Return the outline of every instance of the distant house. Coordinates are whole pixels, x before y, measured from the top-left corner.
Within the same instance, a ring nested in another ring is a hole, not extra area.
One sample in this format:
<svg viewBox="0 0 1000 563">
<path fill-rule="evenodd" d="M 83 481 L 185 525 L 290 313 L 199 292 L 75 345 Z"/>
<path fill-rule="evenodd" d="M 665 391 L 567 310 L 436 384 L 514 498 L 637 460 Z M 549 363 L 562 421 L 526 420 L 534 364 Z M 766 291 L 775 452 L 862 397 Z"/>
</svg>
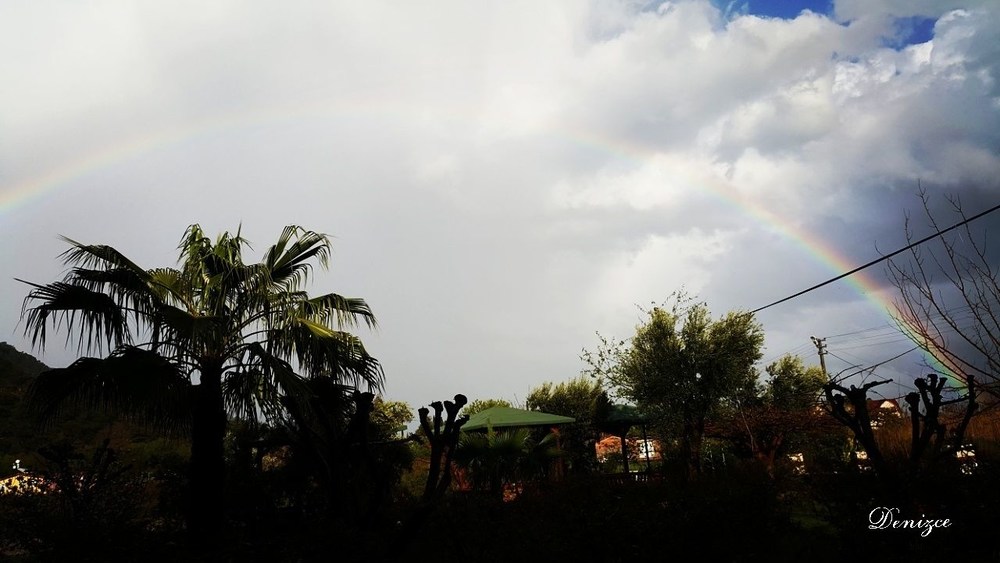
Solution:
<svg viewBox="0 0 1000 563">
<path fill-rule="evenodd" d="M 891 414 L 898 416 L 902 416 L 902 411 L 898 403 L 895 399 L 868 399 L 868 412 L 873 414 L 876 412 Z"/>
<path fill-rule="evenodd" d="M 661 448 L 658 440 L 635 438 L 630 437 L 626 439 L 629 456 L 631 460 L 646 461 L 644 460 L 657 461 L 661 459 Z M 607 433 L 602 439 L 595 443 L 596 454 L 599 461 L 603 462 L 615 458 L 620 458 L 622 451 L 622 445 L 621 438 Z"/>
<path fill-rule="evenodd" d="M 805 458 L 803 453 L 800 452 L 789 454 L 786 457 L 792 469 L 793 474 L 798 475 L 802 475 L 806 474 Z"/>
<path fill-rule="evenodd" d="M 954 457 L 959 461 L 961 473 L 965 475 L 969 475 L 973 474 L 978 466 L 975 449 L 971 444 L 967 444 L 960 449 L 954 452 Z"/>
<path fill-rule="evenodd" d="M 895 399 L 868 399 L 867 404 L 868 412 L 871 419 L 873 428 L 878 428 L 888 421 L 903 416 L 903 412 L 898 403 Z"/>
</svg>

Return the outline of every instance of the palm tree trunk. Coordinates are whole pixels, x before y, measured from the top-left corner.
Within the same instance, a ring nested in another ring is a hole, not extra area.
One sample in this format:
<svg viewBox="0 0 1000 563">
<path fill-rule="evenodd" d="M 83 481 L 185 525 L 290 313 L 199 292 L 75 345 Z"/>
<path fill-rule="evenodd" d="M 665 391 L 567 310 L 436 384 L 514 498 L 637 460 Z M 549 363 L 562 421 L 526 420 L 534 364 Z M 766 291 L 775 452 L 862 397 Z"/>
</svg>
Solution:
<svg viewBox="0 0 1000 563">
<path fill-rule="evenodd" d="M 191 431 L 191 448 L 190 487 L 191 497 L 189 506 L 188 525 L 193 540 L 197 545 L 207 547 L 218 544 L 223 524 L 223 499 L 225 472 L 224 443 L 226 419 L 221 387 L 222 365 L 217 363 L 202 367 L 200 384 L 193 387 L 194 407 Z"/>
</svg>

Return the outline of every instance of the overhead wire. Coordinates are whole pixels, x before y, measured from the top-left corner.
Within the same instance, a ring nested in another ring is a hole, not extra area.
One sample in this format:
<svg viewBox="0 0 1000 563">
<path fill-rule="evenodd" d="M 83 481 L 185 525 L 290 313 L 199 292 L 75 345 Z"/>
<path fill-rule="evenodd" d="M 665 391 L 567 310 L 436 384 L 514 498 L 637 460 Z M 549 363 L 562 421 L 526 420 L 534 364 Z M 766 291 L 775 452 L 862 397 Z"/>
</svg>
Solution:
<svg viewBox="0 0 1000 563">
<path fill-rule="evenodd" d="M 887 260 L 899 254 L 940 236 L 963 225 L 967 224 L 988 214 L 1000 209 L 1000 203 L 971 217 L 965 219 L 945 229 L 941 230 L 899 249 L 825 281 L 756 309 L 749 312 L 753 314 L 779 304 L 795 298 L 807 293 L 854 274 L 869 267 Z"/>
</svg>

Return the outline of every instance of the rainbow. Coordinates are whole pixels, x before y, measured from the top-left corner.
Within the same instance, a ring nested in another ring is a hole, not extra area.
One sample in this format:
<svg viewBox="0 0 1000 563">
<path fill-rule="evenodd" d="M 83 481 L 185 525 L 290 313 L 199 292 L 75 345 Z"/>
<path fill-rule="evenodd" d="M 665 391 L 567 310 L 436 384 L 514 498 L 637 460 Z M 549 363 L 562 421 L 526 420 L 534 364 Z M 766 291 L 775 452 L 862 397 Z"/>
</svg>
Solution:
<svg viewBox="0 0 1000 563">
<path fill-rule="evenodd" d="M 232 112 L 133 135 L 113 145 L 98 147 L 51 170 L 45 171 L 11 186 L 0 186 L 0 215 L 7 213 L 34 200 L 66 187 L 76 180 L 154 151 L 194 142 L 215 134 L 310 120 L 355 118 L 359 116 L 381 118 L 401 112 L 401 108 L 396 108 L 390 103 L 377 101 L 373 99 L 331 110 L 319 104 L 304 104 L 292 109 L 279 109 L 270 111 L 250 110 Z"/>
<path fill-rule="evenodd" d="M 832 272 L 839 274 L 853 270 L 858 266 L 835 248 L 813 234 L 771 211 L 759 203 L 739 194 L 731 182 L 720 174 L 708 170 L 695 177 L 688 172 L 684 179 L 685 183 L 709 193 L 718 201 L 750 217 L 763 226 L 793 242 L 805 253 Z M 865 271 L 860 271 L 842 280 L 858 294 L 893 321 L 909 339 L 919 342 L 917 327 L 907 322 L 898 323 L 897 319 L 906 321 L 896 304 L 879 285 L 876 279 Z M 572 139 L 587 146 L 609 152 L 630 160 L 643 160 L 655 157 L 656 151 L 644 146 L 627 141 L 598 136 L 589 131 L 573 130 Z M 963 372 L 956 367 L 947 365 L 927 350 L 922 350 L 925 361 L 929 367 L 942 375 L 948 376 L 949 382 L 958 387 L 964 387 L 964 378 L 958 375 Z"/>
<path fill-rule="evenodd" d="M 321 120 L 336 120 L 365 118 L 377 121 L 393 118 L 413 120 L 415 116 L 424 119 L 470 122 L 482 121 L 481 117 L 470 112 L 453 111 L 432 113 L 423 109 L 418 111 L 389 100 L 371 99 L 330 108 L 329 104 L 303 104 L 293 109 L 281 108 L 269 111 L 251 110 L 234 112 L 135 135 L 117 144 L 95 148 L 89 152 L 58 167 L 9 186 L 0 186 L 0 216 L 61 189 L 65 189 L 78 179 L 155 151 L 192 142 L 213 135 L 255 128 Z M 829 244 L 749 198 L 741 196 L 728 180 L 718 173 L 710 170 L 696 176 L 688 171 L 682 179 L 687 185 L 712 195 L 716 200 L 750 217 L 756 222 L 793 242 L 816 261 L 832 272 L 839 273 L 851 270 L 856 266 Z M 654 149 L 620 138 L 614 138 L 571 126 L 558 126 L 540 131 L 585 148 L 602 152 L 632 162 L 643 162 L 658 155 Z M 844 280 L 857 293 L 890 318 L 898 316 L 896 306 L 884 293 L 875 280 L 865 272 L 859 272 Z M 931 354 L 925 352 L 926 361 L 933 368 L 957 382 L 956 371 L 944 365 Z M 913 339 L 915 332 L 913 327 L 903 326 L 904 331 Z"/>
</svg>

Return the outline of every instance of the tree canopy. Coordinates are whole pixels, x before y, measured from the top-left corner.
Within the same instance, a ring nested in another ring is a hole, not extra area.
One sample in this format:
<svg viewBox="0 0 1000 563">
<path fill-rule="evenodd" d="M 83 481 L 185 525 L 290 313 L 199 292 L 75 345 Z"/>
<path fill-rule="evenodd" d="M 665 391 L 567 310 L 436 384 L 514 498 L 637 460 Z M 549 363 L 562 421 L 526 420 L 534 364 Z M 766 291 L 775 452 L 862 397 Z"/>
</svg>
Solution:
<svg viewBox="0 0 1000 563">
<path fill-rule="evenodd" d="M 635 335 L 628 342 L 603 339 L 602 346 L 595 352 L 584 352 L 584 358 L 590 365 L 590 373 L 604 376 L 620 396 L 632 401 L 650 415 L 680 427 L 682 455 L 687 461 L 689 475 L 700 473 L 701 448 L 707 417 L 728 398 L 756 384 L 755 362 L 760 359 L 764 336 L 763 330 L 752 314 L 741 312 L 731 312 L 714 321 L 706 304 L 692 303 L 679 295 L 671 308 L 655 307 L 645 312 L 646 321 L 637 326 Z"/>
<path fill-rule="evenodd" d="M 836 428 L 831 428 L 831 420 L 817 408 L 828 378 L 819 366 L 806 367 L 800 357 L 787 354 L 766 366 L 767 380 L 752 387 L 747 387 L 728 401 L 716 421 L 714 434 L 728 439 L 738 452 L 748 453 L 761 463 L 769 475 L 774 476 L 777 454 L 782 450 L 794 446 L 793 452 L 799 453 L 839 435 Z"/>
<path fill-rule="evenodd" d="M 526 399 L 527 409 L 565 416 L 573 417 L 576 421 L 559 427 L 561 448 L 566 452 L 570 471 L 577 472 L 589 472 L 596 468 L 596 458 L 594 444 L 598 436 L 598 430 L 595 425 L 595 408 L 597 399 L 604 391 L 602 380 L 586 376 L 582 376 L 559 383 L 546 382 L 530 391 Z"/>
<path fill-rule="evenodd" d="M 462 413 L 466 415 L 471 416 L 489 408 L 496 407 L 505 407 L 509 408 L 513 406 L 509 401 L 502 399 L 476 399 L 467 404 L 463 409 Z"/>
</svg>

